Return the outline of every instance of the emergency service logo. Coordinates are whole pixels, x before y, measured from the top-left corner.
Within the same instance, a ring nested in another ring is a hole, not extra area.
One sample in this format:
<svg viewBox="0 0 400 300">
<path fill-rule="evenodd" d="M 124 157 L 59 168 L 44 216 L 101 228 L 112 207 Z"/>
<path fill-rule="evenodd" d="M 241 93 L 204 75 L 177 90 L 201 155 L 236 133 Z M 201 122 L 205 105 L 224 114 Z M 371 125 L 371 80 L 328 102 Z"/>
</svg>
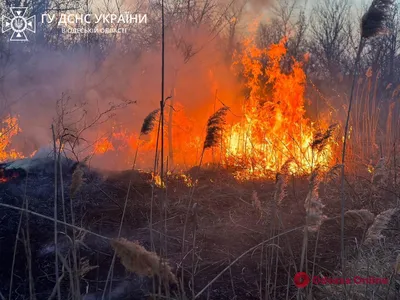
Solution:
<svg viewBox="0 0 400 300">
<path fill-rule="evenodd" d="M 2 15 L 2 33 L 7 33 L 5 32 L 11 31 L 12 33 L 9 41 L 16 41 L 23 42 L 28 41 L 28 39 L 25 32 L 29 32 L 36 33 L 36 16 L 27 17 L 27 7 L 11 7 L 10 9 L 12 14 L 12 18 L 7 17 Z"/>
</svg>

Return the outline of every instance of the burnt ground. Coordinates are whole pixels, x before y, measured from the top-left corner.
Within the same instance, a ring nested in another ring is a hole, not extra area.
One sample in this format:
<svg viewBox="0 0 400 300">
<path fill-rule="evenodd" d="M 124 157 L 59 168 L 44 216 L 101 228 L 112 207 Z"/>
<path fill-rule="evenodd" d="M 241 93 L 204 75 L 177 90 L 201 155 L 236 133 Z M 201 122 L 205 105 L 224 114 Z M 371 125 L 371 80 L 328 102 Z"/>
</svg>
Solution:
<svg viewBox="0 0 400 300">
<path fill-rule="evenodd" d="M 193 170 L 186 175 L 199 177 L 193 196 L 194 208 L 189 210 L 184 251 L 182 255 L 183 232 L 191 188 L 180 175 L 169 175 L 166 190 L 152 186 L 150 174 L 135 171 L 115 172 L 101 172 L 84 168 L 84 183 L 77 194 L 70 198 L 71 179 L 75 164 L 71 161 L 63 161 L 64 206 L 62 201 L 60 184 L 58 188 L 58 219 L 71 223 L 74 215 L 74 224 L 109 238 L 116 238 L 130 180 L 132 180 L 121 236 L 132 241 L 136 240 L 147 249 L 151 248 L 149 221 L 152 194 L 154 195 L 153 212 L 154 243 L 157 251 L 163 249 L 173 269 L 184 282 L 187 294 L 191 296 L 192 285 L 189 281 L 194 265 L 195 281 L 194 291 L 198 292 L 222 270 L 248 249 L 271 237 L 271 221 L 270 204 L 274 196 L 275 184 L 272 180 L 237 182 L 231 173 L 222 169 Z M 31 269 L 36 299 L 48 299 L 55 285 L 54 254 L 54 222 L 41 217 L 0 206 L 0 292 L 8 299 L 15 241 L 18 234 L 11 299 L 29 299 L 29 269 Z M 299 291 L 294 285 L 292 279 L 299 267 L 303 238 L 302 228 L 272 240 L 275 246 L 259 247 L 245 255 L 220 276 L 198 299 L 259 299 L 261 293 L 268 293 L 278 299 L 285 299 L 287 294 L 294 295 Z M 5 204 L 22 207 L 49 217 L 54 217 L 54 163 L 50 158 L 34 165 L 27 170 L 23 168 L 4 171 L 7 165 L 1 166 L 3 170 L 0 186 L 0 201 Z M 334 179 L 320 186 L 320 197 L 325 205 L 324 212 L 329 219 L 323 223 L 318 236 L 314 234 L 309 236 L 307 269 L 312 270 L 316 239 L 318 238 L 315 261 L 315 272 L 328 275 L 340 269 L 340 188 L 339 181 Z M 101 299 L 113 252 L 108 240 L 89 233 L 77 233 L 75 240 L 80 240 L 79 258 L 96 267 L 81 276 L 81 290 L 87 300 Z M 305 222 L 304 202 L 308 191 L 308 179 L 304 177 L 291 177 L 288 183 L 286 194 L 278 211 L 279 221 L 274 234 L 302 226 Z M 393 197 L 393 192 L 383 189 L 379 193 L 379 197 L 373 197 L 368 179 L 360 177 L 350 179 L 346 187 L 347 209 L 369 208 L 374 214 L 380 213 Z M 152 285 L 150 280 L 127 272 L 117 258 L 113 275 L 113 290 L 109 299 L 148 299 Z M 346 246 L 348 257 L 355 255 L 355 247 L 363 238 L 367 228 L 346 220 Z M 62 256 L 70 250 L 72 231 L 70 227 L 58 223 L 58 248 Z M 63 299 L 67 299 L 69 280 L 62 280 Z M 166 199 L 166 222 L 162 221 L 162 199 Z M 271 271 L 271 281 L 266 284 L 265 275 Z M 261 206 L 254 204 L 256 194 Z M 266 256 L 270 267 L 266 269 Z"/>
</svg>

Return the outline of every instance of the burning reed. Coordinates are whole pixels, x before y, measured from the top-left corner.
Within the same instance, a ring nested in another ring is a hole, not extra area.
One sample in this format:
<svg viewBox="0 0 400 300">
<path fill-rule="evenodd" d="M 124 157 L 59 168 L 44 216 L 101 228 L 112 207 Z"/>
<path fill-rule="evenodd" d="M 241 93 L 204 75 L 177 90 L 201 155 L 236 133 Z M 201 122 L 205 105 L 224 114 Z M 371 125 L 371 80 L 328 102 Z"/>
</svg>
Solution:
<svg viewBox="0 0 400 300">
<path fill-rule="evenodd" d="M 214 113 L 209 119 L 207 125 L 207 134 L 205 139 L 203 149 L 211 148 L 217 145 L 221 139 L 222 135 L 223 126 L 226 122 L 225 119 L 227 112 L 229 109 L 229 107 L 224 106 Z"/>
<path fill-rule="evenodd" d="M 156 119 L 160 111 L 160 109 L 157 109 L 153 111 L 148 115 L 147 115 L 142 124 L 141 130 L 140 132 L 140 136 L 149 134 L 154 128 Z"/>
</svg>

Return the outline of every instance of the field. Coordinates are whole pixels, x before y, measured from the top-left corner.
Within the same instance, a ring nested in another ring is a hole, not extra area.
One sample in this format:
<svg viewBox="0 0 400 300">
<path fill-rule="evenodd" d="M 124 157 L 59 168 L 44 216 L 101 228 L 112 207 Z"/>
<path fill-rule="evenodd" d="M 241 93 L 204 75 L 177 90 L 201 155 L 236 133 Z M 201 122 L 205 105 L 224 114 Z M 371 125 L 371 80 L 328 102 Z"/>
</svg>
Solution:
<svg viewBox="0 0 400 300">
<path fill-rule="evenodd" d="M 167 259 L 178 285 L 171 282 L 167 285 L 172 299 L 182 297 L 182 283 L 187 298 L 212 299 L 257 299 L 266 295 L 280 299 L 291 299 L 300 293 L 301 298 L 305 291 L 293 285 L 293 276 L 298 271 L 302 256 L 304 223 L 306 219 L 305 200 L 310 192 L 310 184 L 307 177 L 289 177 L 283 189 L 272 180 L 238 182 L 229 171 L 213 166 L 200 170 L 195 168 L 186 174 L 169 176 L 166 190 L 153 185 L 150 174 L 133 171 L 118 172 L 102 175 L 83 167 L 83 182 L 74 196 L 70 197 L 73 173 L 70 161 L 65 161 L 63 181 L 65 193 L 64 207 L 60 197 L 58 201 L 59 220 L 65 220 L 76 227 L 59 223 L 58 248 L 54 244 L 52 213 L 54 209 L 53 161 L 48 158 L 31 168 L 28 174 L 22 173 L 2 186 L 2 203 L 16 208 L 2 207 L 1 246 L 1 270 L 13 270 L 14 299 L 25 299 L 23 292 L 32 289 L 38 299 L 47 299 L 55 287 L 54 266 L 54 253 L 58 250 L 61 276 L 66 278 L 61 285 L 62 294 L 74 297 L 74 293 L 86 293 L 85 299 L 101 299 L 113 255 L 111 239 L 118 236 L 139 244 L 150 251 L 152 247 Z M 398 196 L 380 181 L 375 183 L 369 178 L 349 178 L 346 187 L 348 209 L 345 216 L 346 278 L 359 277 L 390 278 L 390 285 L 351 285 L 348 291 L 353 299 L 364 299 L 372 294 L 391 299 L 398 297 L 398 285 L 393 267 L 397 256 L 399 218 L 396 210 L 388 211 L 383 219 L 377 216 Z M 333 174 L 331 178 L 323 176 L 313 193 L 326 205 L 323 210 L 327 217 L 317 232 L 309 233 L 305 257 L 305 269 L 308 274 L 337 278 L 341 276 L 340 247 L 340 181 Z M 147 265 L 145 256 L 151 255 L 142 248 L 131 248 L 131 258 L 123 266 L 118 255 L 114 263 L 111 297 L 107 299 L 142 299 L 152 294 L 152 282 L 145 274 L 157 274 L 158 262 Z M 344 286 L 316 284 L 308 290 L 317 299 L 341 299 Z M 9 273 L 1 271 L 1 281 L 9 285 Z M 44 215 L 48 219 L 17 209 L 22 207 Z M 168 209 L 160 211 L 162 197 L 168 201 Z M 193 189 L 187 182 L 196 175 L 198 182 Z M 151 210 L 153 215 L 152 236 L 149 232 L 149 218 Z M 7 246 L 15 243 L 16 231 L 20 235 L 16 249 Z M 75 212 L 72 223 L 70 204 Z M 126 199 L 127 204 L 123 221 L 122 216 Z M 128 272 L 130 263 L 135 272 Z M 187 206 L 192 194 L 192 206 Z M 125 252 L 121 250 L 119 254 L 124 258 Z M 76 266 L 71 258 L 76 257 Z M 51 196 L 43 201 L 45 195 Z"/>
<path fill-rule="evenodd" d="M 83 1 L 37 0 L 22 4 L 1 1 L 2 31 L 0 38 L 0 300 L 193 300 L 198 299 L 317 300 L 400 299 L 400 95 L 400 14 L 396 0 L 373 0 L 368 7 L 345 0 L 323 0 L 301 3 L 296 0 L 178 0 Z"/>
</svg>

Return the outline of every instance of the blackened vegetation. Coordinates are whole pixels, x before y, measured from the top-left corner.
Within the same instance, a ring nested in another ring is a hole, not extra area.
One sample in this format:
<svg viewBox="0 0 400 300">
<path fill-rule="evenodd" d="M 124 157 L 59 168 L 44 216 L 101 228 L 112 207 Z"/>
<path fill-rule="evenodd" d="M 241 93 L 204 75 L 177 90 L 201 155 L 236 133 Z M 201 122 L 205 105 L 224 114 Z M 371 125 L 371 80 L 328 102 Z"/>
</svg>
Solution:
<svg viewBox="0 0 400 300">
<path fill-rule="evenodd" d="M 12 181 L 21 180 L 26 177 L 26 171 L 23 169 L 22 168 L 12 169 L 11 170 L 7 169 L 7 164 L 0 164 L 0 183 L 4 183 L 8 181 Z"/>
<path fill-rule="evenodd" d="M 368 10 L 362 18 L 361 25 L 362 33 L 362 37 L 367 39 L 382 33 L 385 31 L 385 22 L 388 18 L 391 12 L 391 8 L 393 8 L 394 0 L 374 0 Z"/>
<path fill-rule="evenodd" d="M 169 201 L 167 226 L 168 232 L 168 262 L 180 283 L 181 265 L 185 271 L 184 284 L 187 294 L 191 294 L 190 273 L 195 265 L 195 292 L 199 291 L 236 258 L 253 246 L 268 238 L 268 218 L 265 210 L 274 198 L 275 184 L 272 180 L 237 182 L 229 171 L 216 168 L 187 171 L 185 179 L 179 175 L 170 175 L 166 177 Z M 55 282 L 54 265 L 53 222 L 34 215 L 22 214 L 22 223 L 18 232 L 21 212 L 0 206 L 0 292 L 8 297 L 13 251 L 17 233 L 19 232 L 11 300 L 30 300 L 26 246 L 23 245 L 29 231 L 32 267 L 36 300 L 47 299 L 53 290 Z M 74 163 L 66 160 L 63 165 L 63 178 L 65 190 L 65 215 L 67 224 L 71 222 L 70 202 L 74 211 L 76 225 L 111 239 L 116 238 L 132 171 L 108 173 L 91 170 L 82 163 L 79 167 L 84 173 L 83 184 L 71 200 L 70 189 L 73 180 L 72 169 Z M 267 247 L 260 247 L 237 262 L 213 284 L 210 289 L 197 299 L 260 299 L 260 292 L 265 295 L 266 253 Z M 51 217 L 54 209 L 54 161 L 50 158 L 38 165 L 33 164 L 24 180 L 15 179 L 0 184 L 0 203 L 29 208 L 33 211 Z M 76 230 L 75 235 L 79 261 L 86 262 L 88 271 L 80 277 L 81 293 L 86 295 L 82 300 L 100 300 L 113 254 L 110 240 Z M 330 219 L 322 224 L 318 239 L 315 273 L 321 272 L 327 276 L 326 270 L 333 271 L 338 270 L 340 247 L 338 214 L 340 210 L 340 186 L 333 181 L 328 185 L 321 185 L 319 195 L 326 206 L 323 211 Z M 147 250 L 151 249 L 148 221 L 152 196 L 151 174 L 134 171 L 121 237 L 137 242 Z M 286 292 L 291 299 L 298 292 L 291 280 L 295 272 L 294 265 L 299 265 L 303 235 L 301 230 L 280 237 L 277 268 L 273 267 L 271 282 L 277 273 L 277 282 L 269 287 L 271 295 L 276 294 L 276 299 L 286 299 Z M 309 189 L 307 178 L 292 178 L 288 183 L 280 209 L 280 232 L 303 226 L 306 214 L 304 204 Z M 152 291 L 151 280 L 126 271 L 119 258 L 115 264 L 112 297 L 104 299 L 121 300 L 147 299 Z M 197 206 L 197 217 L 189 220 L 188 228 L 197 228 L 187 232 L 187 240 L 191 241 L 196 231 L 196 247 L 188 251 L 195 251 L 195 255 L 184 253 L 184 260 L 181 264 L 182 232 L 190 189 L 186 184 L 187 176 L 198 174 L 198 182 L 194 196 Z M 160 218 L 163 189 L 154 189 L 154 243 L 157 253 L 164 244 L 161 234 L 164 224 Z M 59 224 L 59 252 L 62 257 L 67 257 L 71 251 L 72 228 Z M 361 240 L 366 227 L 346 226 L 347 245 L 352 245 Z M 354 203 L 354 210 L 367 205 L 357 197 L 366 189 L 364 185 L 354 190 L 350 188 L 346 191 Z M 62 284 L 62 300 L 66 300 L 70 289 L 69 275 L 65 274 Z M 313 258 L 317 236 L 311 236 L 308 257 Z M 64 220 L 64 209 L 60 195 L 58 199 L 58 220 Z M 260 203 L 259 207 L 252 203 L 255 193 Z M 377 202 L 387 206 L 387 196 Z M 310 258 L 309 271 L 314 266 Z"/>
<path fill-rule="evenodd" d="M 55 285 L 54 266 L 55 252 L 53 222 L 35 215 L 23 213 L 0 206 L 0 292 L 8 297 L 16 236 L 19 232 L 16 254 L 11 299 L 29 299 L 28 257 L 30 256 L 36 299 L 48 299 Z M 62 172 L 64 189 L 64 206 L 62 202 L 60 185 L 58 200 L 58 219 L 69 224 L 73 224 L 71 206 L 74 212 L 74 224 L 111 238 L 115 236 L 118 228 L 118 221 L 121 217 L 122 211 L 123 199 L 126 192 L 114 182 L 112 178 L 105 179 L 102 174 L 90 170 L 84 165 L 79 165 L 79 169 L 84 172 L 84 181 L 80 189 L 74 193 L 70 193 L 70 187 L 74 185 L 73 170 L 76 174 L 77 164 L 69 160 L 63 160 Z M 49 158 L 41 161 L 40 165 L 32 163 L 28 171 L 23 169 L 13 170 L 7 168 L 7 164 L 2 165 L 6 180 L 0 183 L 0 203 L 26 208 L 32 211 L 49 217 L 53 217 L 54 201 L 54 160 Z M 95 300 L 102 281 L 106 280 L 112 254 L 108 239 L 104 239 L 76 230 L 75 235 L 78 248 L 80 267 L 87 264 L 86 269 L 90 270 L 81 281 L 81 289 L 82 293 L 88 288 L 89 293 L 84 300 Z M 125 291 L 117 298 L 112 297 L 109 299 L 119 299 L 131 295 L 137 295 L 129 299 L 142 299 L 145 289 L 141 286 L 147 282 L 137 278 L 126 278 L 124 268 L 120 264 L 115 268 L 114 275 L 119 284 L 114 284 L 115 295 L 120 294 L 117 289 Z M 59 223 L 58 254 L 67 259 L 71 253 L 72 245 L 72 228 Z M 140 215 L 128 216 L 123 231 L 124 236 L 131 238 L 137 238 L 146 244 L 146 238 L 139 238 L 139 234 L 146 233 L 136 230 L 146 224 L 146 218 Z M 69 289 L 69 275 L 65 274 L 61 285 L 62 291 L 62 299 L 68 299 Z M 142 201 L 142 195 L 133 195 L 128 209 L 131 211 L 135 209 L 141 210 L 138 201 Z M 27 251 L 26 243 L 29 231 L 30 255 Z M 124 279 L 129 279 L 129 285 L 125 285 Z M 64 269 L 60 260 L 60 270 Z M 16 178 L 12 174 L 19 174 Z"/>
<path fill-rule="evenodd" d="M 207 128 L 207 134 L 204 142 L 204 146 L 203 149 L 211 148 L 217 145 L 219 142 L 221 138 L 223 127 L 225 124 L 225 118 L 227 113 L 229 109 L 229 107 L 224 106 L 217 111 L 208 119 Z"/>
</svg>

